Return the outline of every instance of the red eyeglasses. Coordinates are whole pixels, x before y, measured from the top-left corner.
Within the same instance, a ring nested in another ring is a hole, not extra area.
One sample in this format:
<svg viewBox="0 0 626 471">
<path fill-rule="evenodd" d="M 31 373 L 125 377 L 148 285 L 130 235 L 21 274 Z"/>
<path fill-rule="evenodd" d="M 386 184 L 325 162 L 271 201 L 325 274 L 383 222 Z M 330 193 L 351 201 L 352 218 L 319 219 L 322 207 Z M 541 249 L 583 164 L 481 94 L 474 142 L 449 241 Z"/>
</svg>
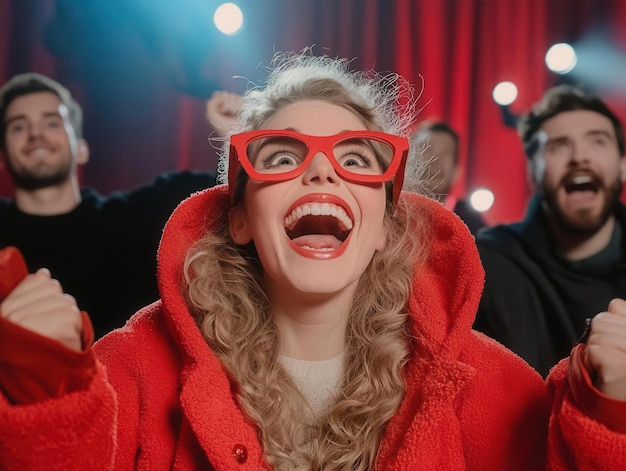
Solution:
<svg viewBox="0 0 626 471">
<path fill-rule="evenodd" d="M 402 187 L 409 146 L 407 138 L 376 131 L 348 131 L 330 136 L 312 136 L 289 130 L 258 130 L 233 135 L 230 139 L 230 146 L 228 178 L 231 206 L 234 202 L 234 191 L 236 178 L 240 165 L 249 177 L 257 181 L 278 182 L 292 179 L 302 174 L 318 152 L 322 152 L 328 159 L 339 176 L 347 181 L 364 184 L 385 182 L 393 180 L 393 204 L 397 202 Z"/>
</svg>

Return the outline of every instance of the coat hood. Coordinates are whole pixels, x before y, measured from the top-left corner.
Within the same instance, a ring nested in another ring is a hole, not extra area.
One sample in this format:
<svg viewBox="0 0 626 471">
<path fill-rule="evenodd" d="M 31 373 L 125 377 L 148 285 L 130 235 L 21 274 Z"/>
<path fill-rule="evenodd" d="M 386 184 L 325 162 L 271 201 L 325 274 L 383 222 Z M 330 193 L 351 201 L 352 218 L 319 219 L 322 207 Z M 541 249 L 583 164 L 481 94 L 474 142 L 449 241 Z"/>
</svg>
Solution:
<svg viewBox="0 0 626 471">
<path fill-rule="evenodd" d="M 458 216 L 439 203 L 419 195 L 405 193 L 401 196 L 421 216 L 414 219 L 428 244 L 427 257 L 417 265 L 411 294 L 408 303 L 414 347 L 405 370 L 406 393 L 398 412 L 388 424 L 378 459 L 380 469 L 401 469 L 390 463 L 425 463 L 435 461 L 433 451 L 442 445 L 441 436 L 445 435 L 458 444 L 458 438 L 451 435 L 450 427 L 456 430 L 458 419 L 454 406 L 475 374 L 475 368 L 466 362 L 472 325 L 481 294 L 484 275 L 473 237 Z M 179 205 L 166 225 L 159 250 L 158 277 L 165 323 L 183 363 L 181 377 L 181 405 L 202 447 L 218 468 L 233 458 L 229 455 L 223 458 L 223 441 L 238 443 L 256 443 L 256 428 L 243 414 L 232 394 L 231 384 L 218 359 L 208 347 L 188 310 L 180 287 L 185 256 L 190 246 L 209 229 L 227 223 L 229 202 L 227 186 L 217 186 L 193 195 Z M 262 448 L 249 446 L 250 463 L 263 463 Z M 447 456 L 452 457 L 457 470 L 463 458 L 461 450 L 451 451 L 449 442 Z"/>
<path fill-rule="evenodd" d="M 412 322 L 412 333 L 419 340 L 421 354 L 451 360 L 456 358 L 472 326 L 483 287 L 484 275 L 473 237 L 463 222 L 452 212 L 439 203 L 420 195 L 403 192 L 402 197 L 423 216 L 415 219 L 421 224 L 426 224 L 429 228 L 426 233 L 429 249 L 426 259 L 417 266 L 409 306 Z M 197 328 L 189 328 L 195 322 L 188 312 L 180 288 L 184 259 L 189 248 L 206 231 L 218 225 L 227 223 L 229 204 L 227 185 L 220 185 L 195 194 L 183 201 L 173 213 L 165 227 L 158 254 L 158 277 L 159 287 L 172 335 L 178 339 L 192 358 L 206 355 L 206 345 Z"/>
</svg>

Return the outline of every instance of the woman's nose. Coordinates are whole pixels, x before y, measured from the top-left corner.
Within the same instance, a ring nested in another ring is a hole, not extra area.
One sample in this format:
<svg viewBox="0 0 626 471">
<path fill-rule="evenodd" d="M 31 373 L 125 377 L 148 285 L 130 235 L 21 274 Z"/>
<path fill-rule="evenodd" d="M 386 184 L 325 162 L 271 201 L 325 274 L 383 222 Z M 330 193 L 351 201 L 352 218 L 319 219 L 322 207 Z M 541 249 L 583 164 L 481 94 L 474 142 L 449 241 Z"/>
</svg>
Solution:
<svg viewBox="0 0 626 471">
<path fill-rule="evenodd" d="M 315 183 L 321 183 L 328 182 L 326 183 L 336 184 L 339 182 L 339 178 L 330 160 L 329 159 L 335 157 L 333 156 L 327 157 L 323 152 L 318 152 L 314 157 L 302 176 L 306 184 Z"/>
</svg>

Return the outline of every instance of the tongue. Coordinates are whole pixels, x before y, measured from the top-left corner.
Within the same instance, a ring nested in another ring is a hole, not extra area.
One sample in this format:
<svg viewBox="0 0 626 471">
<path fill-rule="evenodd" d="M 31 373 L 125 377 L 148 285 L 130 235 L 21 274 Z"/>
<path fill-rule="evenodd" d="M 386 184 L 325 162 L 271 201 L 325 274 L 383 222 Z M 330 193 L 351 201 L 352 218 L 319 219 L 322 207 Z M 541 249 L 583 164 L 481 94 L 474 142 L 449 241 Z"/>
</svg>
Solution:
<svg viewBox="0 0 626 471">
<path fill-rule="evenodd" d="M 308 234 L 296 238 L 291 241 L 299 247 L 307 247 L 315 250 L 330 249 L 335 249 L 339 247 L 342 243 L 337 238 L 331 235 L 321 234 Z"/>
</svg>

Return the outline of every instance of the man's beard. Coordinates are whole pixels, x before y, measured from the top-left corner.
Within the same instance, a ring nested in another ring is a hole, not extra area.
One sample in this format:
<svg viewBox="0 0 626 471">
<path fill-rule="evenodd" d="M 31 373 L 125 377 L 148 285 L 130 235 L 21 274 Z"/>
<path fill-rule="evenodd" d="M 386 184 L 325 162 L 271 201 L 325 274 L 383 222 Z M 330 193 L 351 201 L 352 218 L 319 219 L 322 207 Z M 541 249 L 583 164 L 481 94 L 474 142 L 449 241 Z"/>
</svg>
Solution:
<svg viewBox="0 0 626 471">
<path fill-rule="evenodd" d="M 607 221 L 614 211 L 620 200 L 623 186 L 622 182 L 619 177 L 607 185 L 603 181 L 598 191 L 604 191 L 604 201 L 600 212 L 596 214 L 590 210 L 578 211 L 572 214 L 562 211 L 557 198 L 558 186 L 556 189 L 548 188 L 544 184 L 542 188 L 544 201 L 550 215 L 559 229 L 563 232 L 580 235 L 591 235 L 597 232 Z"/>
<path fill-rule="evenodd" d="M 18 188 L 29 191 L 33 191 L 48 187 L 56 186 L 66 181 L 69 177 L 71 169 L 71 158 L 53 168 L 36 169 L 34 170 L 22 168 L 15 168 L 7 158 L 6 165 L 8 171 L 12 177 L 14 185 Z"/>
</svg>

